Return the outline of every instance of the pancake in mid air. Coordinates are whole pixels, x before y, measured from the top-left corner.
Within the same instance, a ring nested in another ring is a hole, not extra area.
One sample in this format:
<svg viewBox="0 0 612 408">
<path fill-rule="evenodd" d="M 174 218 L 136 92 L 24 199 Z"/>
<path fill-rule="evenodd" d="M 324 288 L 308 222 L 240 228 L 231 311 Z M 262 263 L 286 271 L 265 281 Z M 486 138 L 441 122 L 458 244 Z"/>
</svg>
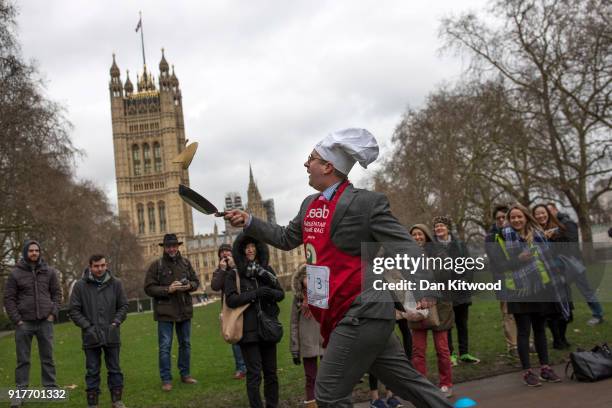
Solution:
<svg viewBox="0 0 612 408">
<path fill-rule="evenodd" d="M 183 151 L 172 160 L 173 163 L 181 164 L 181 167 L 186 170 L 189 166 L 197 150 L 198 142 L 193 142 L 185 147 Z"/>
</svg>

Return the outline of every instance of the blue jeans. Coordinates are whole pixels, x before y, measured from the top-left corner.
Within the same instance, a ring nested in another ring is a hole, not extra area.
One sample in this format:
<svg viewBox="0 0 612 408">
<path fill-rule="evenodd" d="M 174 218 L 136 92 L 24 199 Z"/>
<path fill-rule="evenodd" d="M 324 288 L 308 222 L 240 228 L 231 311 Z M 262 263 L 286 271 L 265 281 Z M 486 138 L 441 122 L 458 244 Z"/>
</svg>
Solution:
<svg viewBox="0 0 612 408">
<path fill-rule="evenodd" d="M 238 344 L 233 344 L 232 347 L 233 354 L 234 356 L 236 371 L 239 371 L 243 373 L 246 373 L 246 367 L 242 354 L 240 347 Z"/>
<path fill-rule="evenodd" d="M 178 362 L 178 366 L 181 377 L 185 377 L 190 375 L 190 349 L 191 319 L 180 322 L 164 321 L 158 321 L 159 366 L 161 381 L 165 383 L 171 382 L 172 378 L 171 369 L 171 355 L 173 336 L 173 329 L 175 326 L 179 345 Z"/>
<path fill-rule="evenodd" d="M 585 272 L 576 276 L 575 284 L 587 302 L 588 305 L 591 310 L 593 317 L 598 318 L 603 318 L 603 310 L 601 305 L 598 300 L 594 290 L 591 287 L 589 283 Z"/>
</svg>

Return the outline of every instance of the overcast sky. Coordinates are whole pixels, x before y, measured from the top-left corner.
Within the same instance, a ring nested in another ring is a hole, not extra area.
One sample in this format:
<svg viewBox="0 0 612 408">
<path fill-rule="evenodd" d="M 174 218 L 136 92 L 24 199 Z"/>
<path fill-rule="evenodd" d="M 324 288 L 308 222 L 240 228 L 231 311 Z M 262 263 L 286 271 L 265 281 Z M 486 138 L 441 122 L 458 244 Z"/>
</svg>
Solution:
<svg viewBox="0 0 612 408">
<path fill-rule="evenodd" d="M 19 4 L 18 33 L 24 55 L 37 61 L 50 98 L 64 105 L 73 127 L 72 141 L 87 154 L 78 164 L 77 177 L 94 181 L 108 193 L 112 204 L 117 205 L 108 83 L 113 51 L 124 80 L 127 68 L 133 81 L 142 68 L 140 36 L 134 31 L 142 9 L 147 63 L 157 80 L 162 46 L 169 64 L 174 64 L 182 89 L 186 137 L 201 144 L 190 169 L 191 185 L 221 207 L 226 191 L 239 191 L 246 201 L 249 161 L 263 198 L 274 198 L 278 223 L 286 223 L 298 210 L 301 200 L 312 191 L 302 164 L 316 142 L 331 131 L 349 127 L 366 127 L 376 136 L 385 153 L 393 132 L 407 106 L 419 107 L 428 93 L 443 82 L 456 81 L 466 66 L 460 59 L 439 53 L 440 43 L 437 34 L 441 17 L 486 7 L 485 0 L 387 1 L 153 1 L 20 0 Z M 195 232 L 210 233 L 214 219 L 194 212 Z M 349 177 L 357 185 L 363 184 L 368 172 L 356 166 Z"/>
</svg>

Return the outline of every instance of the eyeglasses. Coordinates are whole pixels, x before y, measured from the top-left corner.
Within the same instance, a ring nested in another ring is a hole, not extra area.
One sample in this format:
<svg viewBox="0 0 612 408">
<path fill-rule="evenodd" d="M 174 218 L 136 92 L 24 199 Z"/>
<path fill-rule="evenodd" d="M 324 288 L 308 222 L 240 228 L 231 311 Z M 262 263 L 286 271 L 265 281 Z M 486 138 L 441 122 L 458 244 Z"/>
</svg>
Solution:
<svg viewBox="0 0 612 408">
<path fill-rule="evenodd" d="M 307 159 L 307 163 L 309 164 L 314 160 L 320 160 L 323 164 L 327 163 L 329 162 L 325 160 L 320 157 L 313 156 L 313 154 L 310 154 Z"/>
</svg>

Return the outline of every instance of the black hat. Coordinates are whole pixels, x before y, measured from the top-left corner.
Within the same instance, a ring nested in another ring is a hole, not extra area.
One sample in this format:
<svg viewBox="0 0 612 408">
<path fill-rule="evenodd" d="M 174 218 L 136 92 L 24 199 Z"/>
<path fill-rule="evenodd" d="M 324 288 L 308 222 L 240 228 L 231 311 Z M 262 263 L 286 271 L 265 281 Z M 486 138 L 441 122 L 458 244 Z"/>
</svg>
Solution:
<svg viewBox="0 0 612 408">
<path fill-rule="evenodd" d="M 162 243 L 159 243 L 159 246 L 164 247 L 164 246 L 175 245 L 182 245 L 183 243 L 182 241 L 178 241 L 176 234 L 172 233 L 168 234 L 165 234 Z"/>
</svg>

